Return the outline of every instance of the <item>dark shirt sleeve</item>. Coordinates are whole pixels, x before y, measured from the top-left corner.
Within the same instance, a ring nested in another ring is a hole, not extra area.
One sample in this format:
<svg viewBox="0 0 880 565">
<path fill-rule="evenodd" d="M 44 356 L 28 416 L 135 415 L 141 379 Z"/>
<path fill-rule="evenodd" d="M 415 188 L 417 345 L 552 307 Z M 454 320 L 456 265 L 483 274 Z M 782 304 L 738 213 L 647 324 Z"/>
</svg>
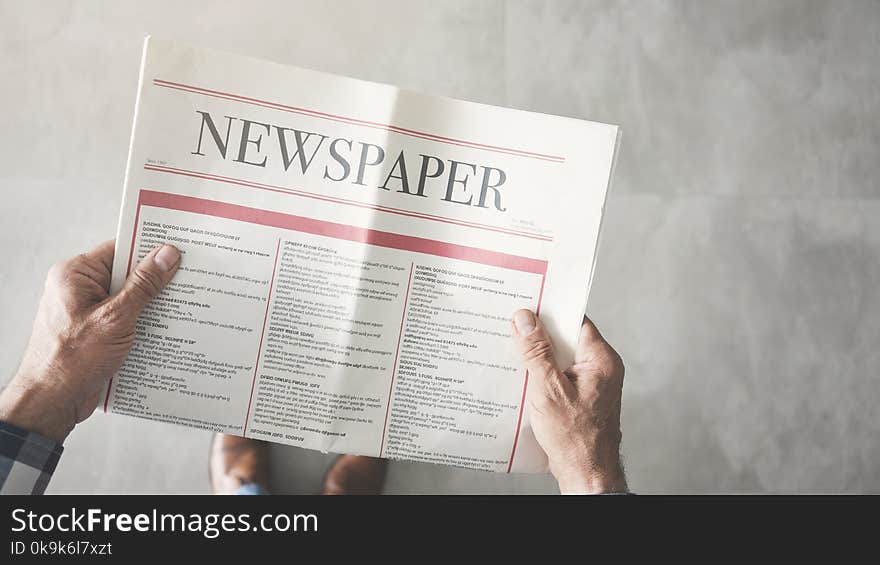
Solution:
<svg viewBox="0 0 880 565">
<path fill-rule="evenodd" d="M 23 429 L 0 420 L 0 494 L 43 494 L 56 467 L 63 449 L 62 444 L 38 434 Z"/>
</svg>

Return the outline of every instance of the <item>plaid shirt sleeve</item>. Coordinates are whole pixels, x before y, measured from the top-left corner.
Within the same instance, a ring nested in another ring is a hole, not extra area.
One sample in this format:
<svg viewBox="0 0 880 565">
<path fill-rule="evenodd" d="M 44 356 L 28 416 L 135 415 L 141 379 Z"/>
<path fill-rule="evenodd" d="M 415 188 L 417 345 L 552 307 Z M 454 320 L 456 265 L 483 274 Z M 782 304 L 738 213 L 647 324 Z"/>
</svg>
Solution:
<svg viewBox="0 0 880 565">
<path fill-rule="evenodd" d="M 62 445 L 51 439 L 4 422 L 0 421 L 0 494 L 43 494 L 56 467 L 63 449 Z"/>
</svg>

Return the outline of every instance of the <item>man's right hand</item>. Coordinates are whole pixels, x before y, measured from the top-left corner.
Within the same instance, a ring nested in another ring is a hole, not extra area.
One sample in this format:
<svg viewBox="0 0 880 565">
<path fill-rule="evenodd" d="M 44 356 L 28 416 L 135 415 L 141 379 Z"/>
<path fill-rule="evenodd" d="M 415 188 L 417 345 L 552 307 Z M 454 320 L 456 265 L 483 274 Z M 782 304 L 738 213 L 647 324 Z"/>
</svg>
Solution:
<svg viewBox="0 0 880 565">
<path fill-rule="evenodd" d="M 92 250 L 57 265 L 50 271 L 34 324 L 33 331 L 19 371 L 0 395 L 0 420 L 42 435 L 62 443 L 75 425 L 90 416 L 100 402 L 110 378 L 121 366 L 134 342 L 138 317 L 147 304 L 170 282 L 180 263 L 181 255 L 174 246 L 163 245 L 149 252 L 130 273 L 119 293 L 110 296 L 111 271 L 114 255 L 114 243 L 112 239 Z"/>
<path fill-rule="evenodd" d="M 540 320 L 530 310 L 519 310 L 513 316 L 513 334 L 528 373 L 528 395 L 531 423 L 536 438 L 548 457 L 550 468 L 563 494 L 590 494 L 625 492 L 627 488 L 619 454 L 621 437 L 620 418 L 624 365 L 619 355 L 604 339 L 589 319 L 584 318 L 576 351 L 575 364 L 565 370 L 560 370 L 554 356 L 551 340 Z"/>
</svg>

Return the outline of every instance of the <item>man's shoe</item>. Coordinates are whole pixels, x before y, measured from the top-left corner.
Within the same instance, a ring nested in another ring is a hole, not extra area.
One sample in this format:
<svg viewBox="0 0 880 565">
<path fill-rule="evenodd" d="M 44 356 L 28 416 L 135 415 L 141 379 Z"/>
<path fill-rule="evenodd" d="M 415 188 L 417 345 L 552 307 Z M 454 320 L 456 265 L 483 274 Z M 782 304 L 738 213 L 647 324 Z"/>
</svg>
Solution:
<svg viewBox="0 0 880 565">
<path fill-rule="evenodd" d="M 381 494 L 384 484 L 387 471 L 388 461 L 384 459 L 364 456 L 342 455 L 333 464 L 326 475 L 322 493 L 328 495 L 376 495 Z"/>
<path fill-rule="evenodd" d="M 244 485 L 255 485 L 264 491 L 269 487 L 269 452 L 267 442 L 224 434 L 215 434 L 211 444 L 209 464 L 209 475 L 213 494 L 235 494 L 238 489 Z"/>
</svg>

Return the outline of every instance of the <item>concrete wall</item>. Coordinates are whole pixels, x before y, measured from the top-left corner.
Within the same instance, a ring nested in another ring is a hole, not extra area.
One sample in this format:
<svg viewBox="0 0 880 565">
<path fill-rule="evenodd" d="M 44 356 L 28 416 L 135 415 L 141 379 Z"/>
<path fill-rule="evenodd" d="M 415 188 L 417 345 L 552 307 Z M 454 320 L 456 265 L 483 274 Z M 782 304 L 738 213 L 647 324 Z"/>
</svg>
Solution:
<svg viewBox="0 0 880 565">
<path fill-rule="evenodd" d="M 47 267 L 114 234 L 130 130 L 142 37 L 151 34 L 463 99 L 622 124 L 624 138 L 588 311 L 627 362 L 624 408 L 625 459 L 632 487 L 639 492 L 880 492 L 880 224 L 880 64 L 880 3 L 872 0 L 810 1 L 777 0 L 521 2 L 484 1 L 360 2 L 5 1 L 0 1 L 0 254 L 0 376 L 13 374 L 24 346 Z M 72 435 L 49 492 L 206 492 L 207 433 L 121 417 L 96 415 Z M 391 492 L 554 492 L 548 477 L 500 477 L 417 464 L 394 464 L 389 482 Z M 314 492 L 330 457 L 289 448 L 275 450 L 276 489 L 285 492 Z"/>
</svg>

